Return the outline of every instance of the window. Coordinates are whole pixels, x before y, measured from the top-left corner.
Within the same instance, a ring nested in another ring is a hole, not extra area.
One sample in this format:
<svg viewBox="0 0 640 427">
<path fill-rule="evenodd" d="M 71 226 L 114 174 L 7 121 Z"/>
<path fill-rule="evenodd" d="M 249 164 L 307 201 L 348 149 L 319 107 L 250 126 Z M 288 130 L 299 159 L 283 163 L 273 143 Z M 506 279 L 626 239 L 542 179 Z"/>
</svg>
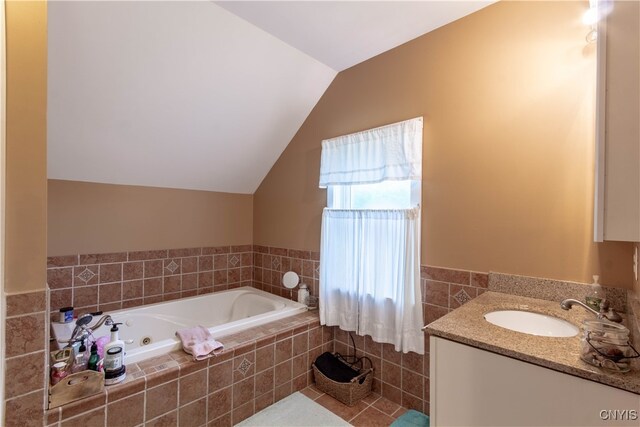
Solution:
<svg viewBox="0 0 640 427">
<path fill-rule="evenodd" d="M 369 184 L 343 185 L 331 185 L 327 187 L 327 207 L 333 209 L 408 209 L 419 205 L 420 197 L 420 181 L 403 180 L 401 181 L 384 181 L 379 183 Z"/>
<path fill-rule="evenodd" d="M 320 323 L 371 336 L 375 341 L 393 344 L 398 351 L 424 353 L 424 335 L 422 331 L 422 302 L 420 286 L 420 205 L 422 122 L 420 118 L 323 141 L 320 186 L 327 188 L 327 208 L 323 210 L 322 225 L 320 281 Z"/>
</svg>

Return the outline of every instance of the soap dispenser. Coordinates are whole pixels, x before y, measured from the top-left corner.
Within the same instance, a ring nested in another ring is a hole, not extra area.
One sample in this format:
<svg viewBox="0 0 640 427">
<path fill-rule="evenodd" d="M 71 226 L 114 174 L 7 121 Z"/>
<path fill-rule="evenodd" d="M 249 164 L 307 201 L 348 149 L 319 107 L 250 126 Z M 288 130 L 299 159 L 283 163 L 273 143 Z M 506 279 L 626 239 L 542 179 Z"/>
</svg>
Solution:
<svg viewBox="0 0 640 427">
<path fill-rule="evenodd" d="M 111 329 L 111 337 L 110 342 L 105 345 L 104 350 L 104 361 L 105 385 L 112 385 L 123 381 L 126 376 L 126 369 L 124 363 L 125 344 L 124 341 L 119 339 L 118 325 L 122 323 L 114 323 Z"/>
<path fill-rule="evenodd" d="M 604 292 L 602 287 L 599 283 L 599 276 L 594 274 L 593 279 L 595 281 L 591 285 L 590 293 L 585 297 L 585 301 L 588 306 L 597 312 L 600 312 L 600 305 L 604 298 Z"/>
<path fill-rule="evenodd" d="M 84 340 L 82 340 L 79 348 L 78 353 L 75 357 L 72 369 L 72 373 L 76 373 L 87 369 L 88 357 Z"/>
</svg>

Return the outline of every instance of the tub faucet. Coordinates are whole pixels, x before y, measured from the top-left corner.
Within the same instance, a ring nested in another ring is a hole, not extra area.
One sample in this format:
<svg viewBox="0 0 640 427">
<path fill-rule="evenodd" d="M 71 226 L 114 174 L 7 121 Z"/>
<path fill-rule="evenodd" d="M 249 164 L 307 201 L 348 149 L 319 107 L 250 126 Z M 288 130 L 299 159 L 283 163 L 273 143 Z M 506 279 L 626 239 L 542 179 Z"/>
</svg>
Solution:
<svg viewBox="0 0 640 427">
<path fill-rule="evenodd" d="M 104 315 L 94 325 L 89 327 L 89 328 L 92 332 L 94 331 L 104 324 L 108 326 L 110 326 L 114 324 L 113 320 L 110 315 Z"/>
<path fill-rule="evenodd" d="M 62 340 L 58 340 L 58 342 L 67 342 L 69 347 L 73 345 L 74 343 L 83 339 L 89 334 L 87 330 L 87 326 L 91 321 L 93 317 L 89 314 L 85 314 L 79 317 L 76 321 L 76 325 L 73 330 L 70 339 L 67 341 Z"/>
<path fill-rule="evenodd" d="M 78 341 L 83 340 L 87 337 L 97 329 L 104 324 L 108 325 L 108 326 L 113 324 L 113 320 L 110 315 L 105 315 L 101 318 L 92 327 L 87 325 L 92 321 L 93 317 L 91 314 L 85 314 L 77 318 L 75 329 L 74 329 L 69 340 L 68 341 L 62 340 L 58 340 L 58 342 L 67 343 L 67 346 L 71 346 Z"/>
<path fill-rule="evenodd" d="M 567 310 L 571 309 L 573 305 L 577 304 L 596 316 L 599 319 L 606 319 L 613 322 L 620 323 L 622 322 L 622 317 L 610 307 L 608 301 L 605 299 L 602 300 L 600 304 L 600 312 L 594 310 L 590 307 L 578 300 L 574 299 L 565 299 L 560 304 L 562 309 Z"/>
</svg>

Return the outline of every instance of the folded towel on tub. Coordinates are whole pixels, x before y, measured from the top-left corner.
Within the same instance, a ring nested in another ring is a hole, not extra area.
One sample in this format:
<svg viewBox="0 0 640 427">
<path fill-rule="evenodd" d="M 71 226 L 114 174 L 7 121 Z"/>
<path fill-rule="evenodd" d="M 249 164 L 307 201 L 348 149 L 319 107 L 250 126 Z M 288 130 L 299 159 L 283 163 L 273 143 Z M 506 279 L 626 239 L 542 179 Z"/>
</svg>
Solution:
<svg viewBox="0 0 640 427">
<path fill-rule="evenodd" d="M 208 329 L 202 326 L 197 326 L 195 327 L 182 329 L 177 331 L 176 335 L 181 340 L 184 351 L 193 356 L 194 360 L 202 360 L 214 355 L 216 351 L 219 351 L 223 349 L 223 344 L 213 339 Z"/>
</svg>

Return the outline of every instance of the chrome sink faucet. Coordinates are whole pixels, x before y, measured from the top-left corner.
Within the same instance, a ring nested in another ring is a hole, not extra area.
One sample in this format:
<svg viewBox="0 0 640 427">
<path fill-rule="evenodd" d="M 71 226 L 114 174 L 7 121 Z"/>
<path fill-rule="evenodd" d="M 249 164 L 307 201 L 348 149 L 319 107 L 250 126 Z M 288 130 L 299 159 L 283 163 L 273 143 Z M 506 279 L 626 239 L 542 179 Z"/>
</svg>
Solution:
<svg viewBox="0 0 640 427">
<path fill-rule="evenodd" d="M 562 309 L 567 310 L 571 309 L 573 305 L 577 304 L 596 316 L 599 319 L 606 319 L 613 322 L 620 323 L 622 322 L 622 317 L 609 306 L 609 302 L 605 299 L 602 300 L 600 304 L 600 312 L 594 310 L 590 307 L 578 300 L 574 299 L 565 299 L 560 304 Z"/>
</svg>

